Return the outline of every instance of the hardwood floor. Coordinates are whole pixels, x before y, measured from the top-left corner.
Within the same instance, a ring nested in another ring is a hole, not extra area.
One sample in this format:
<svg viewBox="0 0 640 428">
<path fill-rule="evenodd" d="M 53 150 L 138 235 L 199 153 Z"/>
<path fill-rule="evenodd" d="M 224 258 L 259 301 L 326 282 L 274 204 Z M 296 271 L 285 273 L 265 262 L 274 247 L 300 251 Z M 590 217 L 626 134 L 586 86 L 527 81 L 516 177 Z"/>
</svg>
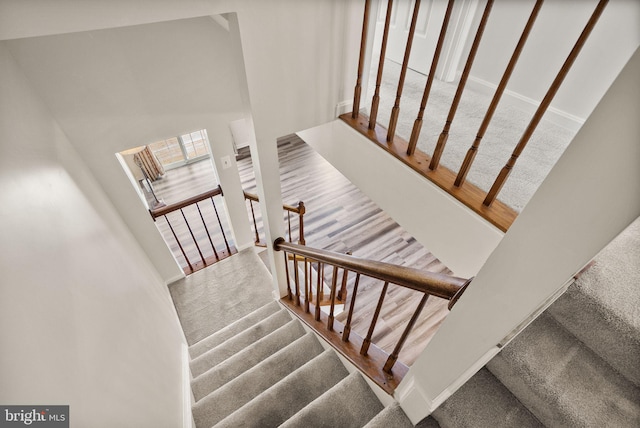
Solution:
<svg viewBox="0 0 640 428">
<path fill-rule="evenodd" d="M 283 202 L 294 206 L 300 199 L 306 204 L 305 225 L 306 245 L 344 253 L 350 250 L 355 256 L 393 263 L 436 272 L 451 273 L 447 268 L 347 179 L 294 134 L 280 139 L 278 144 Z M 391 352 L 422 297 L 420 293 L 390 284 L 372 341 L 387 352 Z M 210 161 L 206 160 L 168 172 L 164 178 L 154 183 L 156 194 L 167 203 L 173 203 L 218 185 Z M 398 358 L 404 363 L 411 366 L 447 314 L 446 301 L 431 296 Z M 365 337 L 383 285 L 380 281 L 362 277 L 356 301 L 352 330 Z M 237 161 L 244 190 L 255 193 L 256 187 L 250 156 Z M 158 225 L 167 242 L 171 242 L 179 262 L 185 264 L 168 227 L 159 220 Z M 355 276 L 352 272 L 348 277 L 348 293 L 347 304 L 350 304 Z M 257 203 L 254 208 L 259 229 L 261 232 L 261 215 Z M 297 238 L 297 222 L 292 218 L 292 233 L 294 242 Z M 187 256 L 198 258 L 195 246 L 191 245 Z M 330 283 L 331 269 L 325 269 L 325 282 Z M 342 322 L 346 321 L 346 311 L 335 317 Z M 228 221 L 224 217 L 223 222 L 228 237 Z M 188 238 L 188 232 L 184 227 L 179 232 Z M 201 226 L 197 234 L 204 233 Z"/>
</svg>

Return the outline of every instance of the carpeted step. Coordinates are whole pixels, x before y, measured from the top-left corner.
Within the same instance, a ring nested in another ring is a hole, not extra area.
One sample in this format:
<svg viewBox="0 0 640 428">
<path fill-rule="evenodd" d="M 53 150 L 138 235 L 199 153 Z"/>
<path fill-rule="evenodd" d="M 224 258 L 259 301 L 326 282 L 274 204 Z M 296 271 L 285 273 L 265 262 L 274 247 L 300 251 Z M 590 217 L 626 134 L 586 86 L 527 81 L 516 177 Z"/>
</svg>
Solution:
<svg viewBox="0 0 640 428">
<path fill-rule="evenodd" d="M 640 219 L 637 219 L 605 248 L 595 259 L 595 264 L 585 271 L 563 296 L 552 305 L 548 311 L 560 324 L 637 386 L 640 386 L 640 309 L 640 246 Z"/>
<path fill-rule="evenodd" d="M 196 401 L 201 399 L 218 388 L 237 377 L 265 359 L 304 335 L 305 331 L 299 321 L 293 320 L 264 337 L 231 357 L 200 375 L 191 382 L 192 389 Z"/>
<path fill-rule="evenodd" d="M 209 428 L 244 405 L 294 371 L 322 353 L 324 349 L 314 334 L 309 332 L 295 341 L 256 365 L 247 371 L 203 398 L 193 406 L 193 415 L 197 428 Z"/>
<path fill-rule="evenodd" d="M 640 426 L 640 390 L 561 326 L 551 316 L 543 313 L 486 366 L 544 425 L 556 427 L 636 427 Z"/>
<path fill-rule="evenodd" d="M 274 301 L 261 307 L 253 312 L 238 320 L 209 336 L 189 347 L 190 357 L 193 359 L 201 355 L 219 345 L 225 341 L 254 325 L 266 318 L 282 309 L 278 302 Z"/>
<path fill-rule="evenodd" d="M 308 427 L 327 428 L 361 428 L 384 408 L 359 372 L 353 372 L 298 412 L 280 426 L 284 428 Z"/>
<path fill-rule="evenodd" d="M 526 428 L 543 426 L 512 393 L 485 368 L 479 371 L 438 408 L 434 411 L 432 415 L 442 428 L 468 428 L 485 427 L 508 428 L 517 427 Z"/>
<path fill-rule="evenodd" d="M 292 318 L 286 310 L 282 309 L 266 318 L 262 321 L 236 335 L 192 360 L 190 364 L 191 371 L 194 378 L 242 350 L 253 343 L 289 322 Z"/>
<path fill-rule="evenodd" d="M 279 426 L 296 413 L 348 375 L 347 371 L 333 350 L 328 350 L 293 372 L 272 387 L 266 390 L 255 398 L 217 424 L 216 428 L 232 428 L 247 427 L 266 428 Z"/>
<path fill-rule="evenodd" d="M 397 428 L 413 428 L 413 425 L 397 402 L 394 403 L 386 407 L 367 423 L 363 428 L 388 428 L 392 427 Z"/>
</svg>

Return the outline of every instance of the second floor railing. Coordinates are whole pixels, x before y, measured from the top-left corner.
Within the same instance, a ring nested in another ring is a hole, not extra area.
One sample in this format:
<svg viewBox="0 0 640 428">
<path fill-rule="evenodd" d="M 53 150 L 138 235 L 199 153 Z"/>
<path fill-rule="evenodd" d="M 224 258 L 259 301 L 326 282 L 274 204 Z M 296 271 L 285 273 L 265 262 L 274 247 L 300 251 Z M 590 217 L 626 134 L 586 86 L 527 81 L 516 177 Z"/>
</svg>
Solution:
<svg viewBox="0 0 640 428">
<path fill-rule="evenodd" d="M 440 160 L 446 148 L 449 133 L 492 10 L 494 0 L 487 0 L 473 40 L 445 122 L 432 154 L 423 153 L 416 147 L 422 127 L 424 114 L 430 95 L 433 81 L 450 24 L 450 19 L 456 0 L 449 0 L 441 26 L 419 109 L 408 141 L 397 136 L 396 132 L 405 77 L 407 72 L 421 1 L 415 0 L 401 69 L 389 122 L 386 127 L 377 123 L 377 116 L 386 50 L 394 5 L 393 0 L 387 0 L 387 8 L 379 56 L 375 87 L 368 118 L 360 114 L 363 67 L 367 42 L 369 17 L 373 1 L 365 0 L 361 45 L 352 112 L 340 116 L 345 122 L 456 198 L 500 229 L 506 231 L 517 215 L 515 211 L 496 199 L 543 117 L 588 38 L 609 0 L 599 0 L 588 21 L 536 110 L 505 165 L 498 173 L 489 190 L 485 191 L 465 180 L 474 162 L 482 140 L 511 77 L 545 0 L 536 0 L 479 128 L 458 171 L 454 171 L 440 165 Z"/>
<path fill-rule="evenodd" d="M 299 201 L 296 207 L 295 206 L 284 204 L 283 208 L 285 215 L 286 228 L 288 240 L 290 242 L 294 242 L 294 232 L 297 232 L 297 243 L 301 245 L 305 245 L 304 230 L 304 216 L 306 212 L 305 202 Z M 255 236 L 255 241 L 256 245 L 261 245 L 262 241 L 260 232 L 262 224 L 261 219 L 254 206 L 254 202 L 258 204 L 259 200 L 258 195 L 245 191 L 244 192 L 244 197 L 247 202 L 248 200 Z M 297 226 L 292 220 L 292 215 L 297 218 Z"/>
<path fill-rule="evenodd" d="M 169 244 L 175 257 L 181 263 L 184 259 L 183 270 L 187 275 L 208 266 L 237 252 L 234 246 L 229 243 L 217 205 L 214 198 L 223 196 L 222 188 L 219 186 L 211 190 L 176 203 L 149 210 L 151 216 L 155 221 L 162 217 L 174 240 L 175 246 Z"/>
<path fill-rule="evenodd" d="M 431 296 L 448 300 L 450 310 L 472 280 L 387 263 L 360 258 L 345 254 L 289 243 L 283 238 L 279 238 L 273 243 L 275 251 L 284 251 L 286 261 L 292 254 L 294 262 L 293 273 L 286 262 L 288 296 L 282 300 L 285 304 L 313 329 L 386 391 L 392 393 L 408 370 L 407 366 L 398 361 L 398 357 L 427 301 Z M 394 284 L 421 292 L 422 296 L 395 347 L 390 355 L 372 343 L 373 334 L 382 309 L 389 284 Z M 360 280 L 364 276 L 378 279 L 383 284 L 375 311 L 372 315 L 367 334 L 364 338 L 351 331 Z M 349 274 L 355 275 L 355 280 L 348 309 L 348 314 L 344 325 L 335 319 L 335 302 L 348 303 L 341 295 L 344 289 Z M 324 272 L 326 267 L 332 270 L 328 311 L 321 310 L 324 284 Z M 298 263 L 302 263 L 303 269 L 298 269 Z"/>
</svg>

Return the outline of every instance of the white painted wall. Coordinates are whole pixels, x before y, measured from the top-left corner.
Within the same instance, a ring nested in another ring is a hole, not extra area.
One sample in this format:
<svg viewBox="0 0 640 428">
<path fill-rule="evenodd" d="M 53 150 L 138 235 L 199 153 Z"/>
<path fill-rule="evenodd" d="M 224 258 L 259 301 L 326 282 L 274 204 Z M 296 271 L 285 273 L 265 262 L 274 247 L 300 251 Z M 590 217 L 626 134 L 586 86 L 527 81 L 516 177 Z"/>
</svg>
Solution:
<svg viewBox="0 0 640 428">
<path fill-rule="evenodd" d="M 577 129 L 589 115 L 640 43 L 640 2 L 633 0 L 611 0 L 605 10 L 553 102 L 550 111 L 545 117 L 565 126 Z M 546 0 L 507 88 L 509 92 L 503 101 L 533 111 L 542 99 L 572 48 L 595 7 L 597 0 Z M 469 85 L 492 94 L 499 81 L 513 51 L 535 2 L 534 0 L 495 1 L 471 74 Z M 484 7 L 482 1 L 467 46 L 468 50 Z M 459 70 L 464 67 L 465 54 Z"/>
<path fill-rule="evenodd" d="M 113 203 L 164 279 L 169 282 L 181 276 L 181 272 L 154 225 L 143 204 L 131 187 L 114 154 L 123 150 L 199 129 L 206 129 L 226 199 L 238 247 L 245 247 L 252 241 L 236 168 L 224 170 L 218 165 L 220 157 L 233 154 L 232 141 L 228 123 L 241 117 L 243 106 L 238 94 L 239 82 L 231 57 L 229 32 L 208 17 L 43 37 L 11 40 L 7 43 L 17 61 L 46 103 L 75 147 Z"/>
<path fill-rule="evenodd" d="M 0 42 L 0 206 L 0 326 L 0 380 L 0 402 L 7 404 L 69 404 L 73 427 L 151 426 L 166 427 L 183 427 L 183 398 L 182 345 L 184 341 L 167 289 L 158 273 L 143 253 L 43 102 L 37 95 L 11 56 L 4 42 Z"/>
<path fill-rule="evenodd" d="M 512 226 L 411 369 L 397 391 L 397 395 L 412 420 L 417 421 L 425 416 L 486 362 L 486 358 L 497 352 L 496 345 L 540 306 L 620 232 L 640 215 L 640 144 L 640 123 L 636 114 L 640 109 L 640 50 L 637 50 L 544 182 Z"/>
</svg>

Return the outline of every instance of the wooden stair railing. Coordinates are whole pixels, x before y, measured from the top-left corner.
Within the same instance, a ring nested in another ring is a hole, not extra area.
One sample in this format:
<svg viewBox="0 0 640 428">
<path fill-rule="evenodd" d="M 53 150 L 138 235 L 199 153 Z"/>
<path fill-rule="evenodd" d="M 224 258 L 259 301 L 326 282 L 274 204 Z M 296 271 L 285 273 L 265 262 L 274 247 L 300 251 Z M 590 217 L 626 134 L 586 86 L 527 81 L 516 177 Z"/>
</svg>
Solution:
<svg viewBox="0 0 640 428">
<path fill-rule="evenodd" d="M 298 220 L 298 244 L 305 245 L 304 230 L 304 215 L 306 212 L 306 208 L 303 201 L 299 201 L 296 207 L 295 206 L 284 204 L 283 209 L 286 214 L 287 229 L 289 242 L 293 242 L 292 231 L 291 214 L 297 214 Z M 259 202 L 259 198 L 258 195 L 245 191 L 244 192 L 244 199 L 249 202 L 252 219 L 255 235 L 255 245 L 261 245 L 258 222 L 257 221 L 253 204 L 255 202 Z"/>
<path fill-rule="evenodd" d="M 496 199 L 509 176 L 518 158 L 523 151 L 597 22 L 609 0 L 599 0 L 590 18 L 540 104 L 506 164 L 498 174 L 490 190 L 486 191 L 464 180 L 471 168 L 482 139 L 508 83 L 542 6 L 544 0 L 537 0 L 498 86 L 474 140 L 457 173 L 440 165 L 440 159 L 445 149 L 450 129 L 485 28 L 489 23 L 490 13 L 494 0 L 486 0 L 484 11 L 478 27 L 448 115 L 432 156 L 426 154 L 416 148 L 431 87 L 455 0 L 449 0 L 434 53 L 421 104 L 408 142 L 395 134 L 402 93 L 420 1 L 416 0 L 395 99 L 388 128 L 379 125 L 376 120 L 380 99 L 380 88 L 392 13 L 393 1 L 388 0 L 386 18 L 383 33 L 375 89 L 371 105 L 369 118 L 364 117 L 354 108 L 352 112 L 341 115 L 341 119 L 379 146 L 440 187 L 505 233 L 517 216 L 516 211 Z M 365 6 L 358 76 L 360 82 L 367 35 L 367 23 L 370 5 L 367 0 Z M 353 104 L 359 108 L 361 90 L 358 82 Z"/>
<path fill-rule="evenodd" d="M 176 203 L 148 210 L 154 221 L 160 217 L 164 218 L 181 252 L 175 255 L 177 259 L 181 253 L 188 265 L 182 269 L 188 275 L 225 258 L 237 252 L 234 246 L 230 245 L 225 233 L 223 225 L 214 200 L 215 196 L 223 196 L 222 188 L 220 186 Z M 200 260 L 193 262 L 189 257 L 185 248 L 189 240 L 185 241 L 184 237 L 180 238 L 169 218 L 168 214 L 179 211 L 189 233 L 190 240 L 196 249 Z M 217 228 L 220 233 L 224 247 L 218 242 L 214 242 L 214 236 L 210 230 L 211 224 L 207 221 L 199 203 L 210 199 L 217 222 L 212 226 Z M 196 234 L 195 230 L 194 218 L 199 219 L 204 229 L 206 238 Z M 207 245 L 207 240 L 213 252 L 213 256 L 205 256 L 203 245 Z M 189 213 L 185 214 L 185 208 L 192 208 Z"/>
<path fill-rule="evenodd" d="M 433 296 L 450 301 L 450 310 L 472 280 L 376 261 L 363 259 L 353 256 L 291 243 L 282 238 L 277 238 L 273 245 L 274 250 L 284 252 L 286 261 L 289 253 L 295 255 L 294 262 L 293 285 L 287 262 L 286 264 L 287 286 L 287 296 L 281 300 L 293 312 L 388 393 L 392 393 L 407 372 L 408 367 L 398 361 L 398 356 L 429 297 Z M 394 284 L 424 293 L 414 312 L 390 356 L 371 341 L 378 317 L 382 309 L 388 284 Z M 351 331 L 355 304 L 361 275 L 381 280 L 384 284 L 367 335 L 363 338 Z M 341 291 L 338 287 L 339 270 L 343 271 L 341 288 L 346 288 L 347 276 L 350 272 L 356 275 L 345 325 L 334 319 L 334 307 Z M 331 305 L 327 314 L 320 310 L 321 291 L 325 266 L 332 267 L 330 298 Z M 310 298 L 314 280 L 306 266 L 314 263 L 317 267 L 315 301 Z M 300 278 L 297 265 L 297 257 L 303 257 L 305 279 Z M 304 287 L 305 300 L 303 305 L 301 299 L 301 287 Z"/>
</svg>

